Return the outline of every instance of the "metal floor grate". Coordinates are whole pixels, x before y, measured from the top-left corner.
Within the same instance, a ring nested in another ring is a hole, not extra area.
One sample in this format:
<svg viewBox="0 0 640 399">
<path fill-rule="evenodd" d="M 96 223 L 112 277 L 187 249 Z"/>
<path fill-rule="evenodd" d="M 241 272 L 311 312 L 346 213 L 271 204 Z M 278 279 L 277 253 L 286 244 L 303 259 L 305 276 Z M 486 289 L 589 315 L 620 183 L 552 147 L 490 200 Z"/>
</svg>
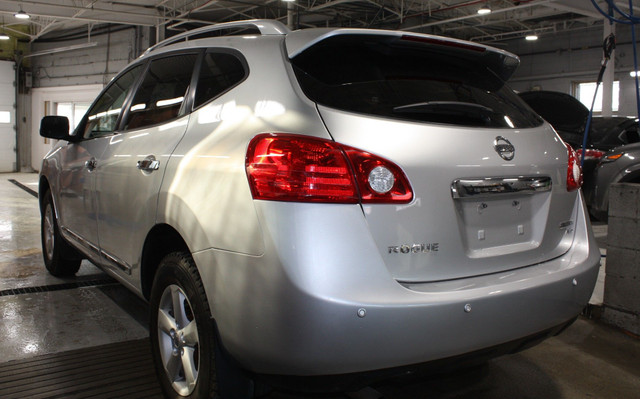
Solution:
<svg viewBox="0 0 640 399">
<path fill-rule="evenodd" d="M 83 287 L 100 286 L 104 285 L 119 284 L 113 279 L 109 277 L 108 278 L 65 283 L 32 287 L 26 287 L 2 290 L 0 292 L 0 297 L 4 296 L 25 294 L 56 291 Z"/>
<path fill-rule="evenodd" d="M 38 192 L 19 182 L 14 179 L 9 179 L 8 181 L 19 187 L 28 193 L 37 198 L 38 198 Z"/>
<path fill-rule="evenodd" d="M 137 399 L 148 398 L 160 399 L 162 396 L 155 372 L 151 354 L 149 339 L 142 339 L 59 353 L 40 356 L 24 360 L 12 361 L 0 364 L 0 398 L 5 399 L 27 398 L 32 399 L 74 398 L 110 399 L 115 398 Z"/>
</svg>

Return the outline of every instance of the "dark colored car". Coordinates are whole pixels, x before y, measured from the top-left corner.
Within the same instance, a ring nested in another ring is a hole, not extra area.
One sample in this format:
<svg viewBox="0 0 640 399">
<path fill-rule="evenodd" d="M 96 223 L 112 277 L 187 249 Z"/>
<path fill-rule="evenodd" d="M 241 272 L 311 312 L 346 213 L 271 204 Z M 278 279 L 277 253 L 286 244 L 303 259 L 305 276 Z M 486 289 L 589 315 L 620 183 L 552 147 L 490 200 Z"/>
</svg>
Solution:
<svg viewBox="0 0 640 399">
<path fill-rule="evenodd" d="M 551 91 L 530 91 L 519 93 L 519 95 L 530 107 L 551 124 L 565 142 L 571 145 L 574 149 L 578 149 L 582 147 L 583 136 L 589 112 L 589 111 L 580 101 L 568 94 Z"/>
<path fill-rule="evenodd" d="M 559 92 L 549 91 L 531 91 L 519 93 L 520 97 L 535 111 L 551 124 L 556 130 L 563 140 L 577 150 L 579 156 L 582 155 L 583 138 L 589 111 L 581 102 L 571 95 Z M 596 116 L 592 118 L 586 149 L 583 170 L 586 180 L 592 180 L 591 175 L 603 156 L 614 148 L 628 144 L 639 142 L 638 119 L 621 116 L 607 117 Z"/>
<path fill-rule="evenodd" d="M 588 145 L 598 149 L 604 152 L 610 151 L 619 146 L 640 142 L 640 136 L 638 130 L 638 119 L 627 117 L 617 116 L 615 117 L 594 117 L 590 128 Z M 600 158 L 605 155 L 603 153 Z"/>
<path fill-rule="evenodd" d="M 640 142 L 619 147 L 603 156 L 591 175 L 585 182 L 583 189 L 587 203 L 590 205 L 590 213 L 596 218 L 603 221 L 607 221 L 608 217 L 609 191 L 611 185 L 615 183 L 640 183 Z"/>
</svg>

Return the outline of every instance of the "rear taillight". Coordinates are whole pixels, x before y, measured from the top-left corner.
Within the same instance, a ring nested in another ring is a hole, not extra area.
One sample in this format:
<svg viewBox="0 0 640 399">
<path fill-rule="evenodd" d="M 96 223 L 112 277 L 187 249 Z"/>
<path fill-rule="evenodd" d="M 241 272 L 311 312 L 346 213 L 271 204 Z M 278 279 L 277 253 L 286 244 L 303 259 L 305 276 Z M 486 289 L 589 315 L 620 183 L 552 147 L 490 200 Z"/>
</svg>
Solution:
<svg viewBox="0 0 640 399">
<path fill-rule="evenodd" d="M 574 191 L 580 188 L 583 182 L 583 178 L 582 169 L 580 165 L 580 160 L 577 154 L 569 144 L 565 144 L 568 150 L 568 158 L 567 181 L 567 191 Z"/>
<path fill-rule="evenodd" d="M 248 147 L 245 165 L 253 199 L 303 202 L 362 203 L 408 203 L 413 199 L 412 191 L 406 177 L 400 168 L 392 162 L 361 150 L 339 144 L 332 141 L 310 137 L 287 134 L 261 134 L 252 139 Z"/>
<path fill-rule="evenodd" d="M 585 160 L 598 160 L 604 156 L 605 152 L 600 150 L 594 149 L 587 149 L 584 154 Z M 581 159 L 583 151 L 584 150 L 580 149 L 576 151 L 579 160 L 580 159 Z"/>
</svg>

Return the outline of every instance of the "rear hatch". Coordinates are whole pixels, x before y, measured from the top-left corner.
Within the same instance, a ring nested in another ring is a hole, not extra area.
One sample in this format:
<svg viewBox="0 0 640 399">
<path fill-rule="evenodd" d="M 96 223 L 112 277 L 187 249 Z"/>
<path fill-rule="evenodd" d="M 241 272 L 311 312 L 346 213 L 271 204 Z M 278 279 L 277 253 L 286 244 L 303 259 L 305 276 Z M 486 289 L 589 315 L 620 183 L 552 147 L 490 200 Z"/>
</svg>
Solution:
<svg viewBox="0 0 640 399">
<path fill-rule="evenodd" d="M 516 68 L 519 59 L 505 52 L 469 43 L 424 35 L 362 30 L 309 30 L 290 33 L 285 41 L 298 81 L 306 96 L 316 103 L 320 115 L 334 141 L 370 152 L 396 163 L 405 172 L 413 190 L 413 201 L 404 205 L 363 204 L 363 210 L 380 253 L 393 277 L 402 282 L 440 281 L 498 272 L 531 265 L 559 256 L 567 251 L 572 242 L 572 225 L 575 221 L 576 192 L 567 192 L 567 149 L 552 129 L 504 83 Z"/>
</svg>

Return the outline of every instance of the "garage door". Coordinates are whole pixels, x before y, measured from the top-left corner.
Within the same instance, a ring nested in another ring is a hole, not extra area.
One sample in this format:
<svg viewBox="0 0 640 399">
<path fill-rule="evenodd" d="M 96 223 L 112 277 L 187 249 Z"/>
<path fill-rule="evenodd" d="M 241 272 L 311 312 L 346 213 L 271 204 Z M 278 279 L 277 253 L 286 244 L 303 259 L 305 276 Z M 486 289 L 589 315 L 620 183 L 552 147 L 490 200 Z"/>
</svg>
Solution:
<svg viewBox="0 0 640 399">
<path fill-rule="evenodd" d="M 15 102 L 15 89 L 14 85 L 15 79 L 14 63 L 9 61 L 0 61 L 0 93 L 3 93 L 0 97 L 0 172 L 12 172 L 16 170 L 16 153 L 15 110 L 14 106 Z"/>
</svg>

